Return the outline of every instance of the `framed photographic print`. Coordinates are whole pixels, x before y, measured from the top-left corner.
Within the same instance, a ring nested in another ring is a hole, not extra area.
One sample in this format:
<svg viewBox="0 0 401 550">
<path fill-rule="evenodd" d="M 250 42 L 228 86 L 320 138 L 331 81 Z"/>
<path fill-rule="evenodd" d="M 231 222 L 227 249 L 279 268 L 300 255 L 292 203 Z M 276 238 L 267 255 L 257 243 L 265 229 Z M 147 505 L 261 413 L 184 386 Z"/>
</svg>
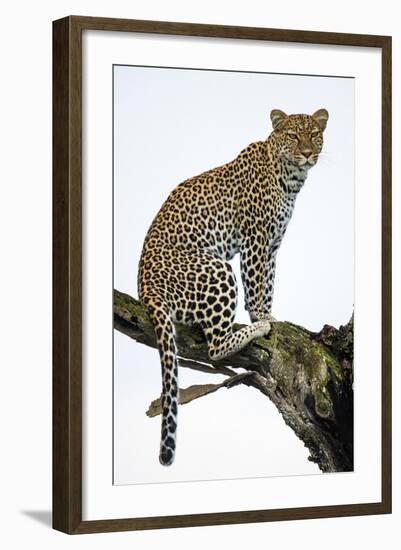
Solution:
<svg viewBox="0 0 401 550">
<path fill-rule="evenodd" d="M 391 37 L 70 16 L 53 22 L 53 304 L 53 527 L 69 534 L 389 513 L 391 509 Z"/>
</svg>

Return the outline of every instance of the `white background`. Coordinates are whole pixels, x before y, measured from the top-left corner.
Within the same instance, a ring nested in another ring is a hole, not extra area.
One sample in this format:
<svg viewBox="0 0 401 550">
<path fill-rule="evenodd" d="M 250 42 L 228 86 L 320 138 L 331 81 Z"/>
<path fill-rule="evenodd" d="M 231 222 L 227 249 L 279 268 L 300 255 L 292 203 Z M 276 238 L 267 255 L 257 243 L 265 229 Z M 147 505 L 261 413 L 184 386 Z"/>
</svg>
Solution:
<svg viewBox="0 0 401 550">
<path fill-rule="evenodd" d="M 311 114 L 323 105 L 330 112 L 330 121 L 324 135 L 324 148 L 317 166 L 309 172 L 308 179 L 297 200 L 294 214 L 278 255 L 273 313 L 277 319 L 290 321 L 318 332 L 325 323 L 338 326 L 349 321 L 354 305 L 354 79 L 289 75 L 116 66 L 114 70 L 114 288 L 137 297 L 137 270 L 144 237 L 153 218 L 170 191 L 181 181 L 234 158 L 250 142 L 266 139 L 271 130 L 270 109 L 279 107 L 289 113 L 304 112 Z M 308 451 L 282 419 L 274 406 L 259 393 L 243 386 L 221 391 L 180 408 L 179 439 L 176 460 L 170 468 L 161 467 L 158 460 L 160 417 L 150 419 L 144 414 L 151 401 L 158 396 L 161 384 L 158 352 L 131 340 L 115 331 L 114 351 L 114 482 L 118 484 L 320 473 L 318 466 L 307 460 Z M 180 369 L 180 387 L 203 383 L 217 383 L 225 378 Z M 240 292 L 236 322 L 250 323 L 245 312 L 238 255 L 233 262 Z"/>
<path fill-rule="evenodd" d="M 229 526 L 80 537 L 72 538 L 50 531 L 48 525 L 50 502 L 50 410 L 50 334 L 50 234 L 51 54 L 50 20 L 72 13 L 121 17 L 131 17 L 317 30 L 385 34 L 394 34 L 394 67 L 400 66 L 401 43 L 395 2 L 383 1 L 379 12 L 361 11 L 362 3 L 337 2 L 321 8 L 321 3 L 306 0 L 300 4 L 284 0 L 274 5 L 264 3 L 204 2 L 189 6 L 172 0 L 167 5 L 154 1 L 139 5 L 115 0 L 112 6 L 107 2 L 81 2 L 59 1 L 56 6 L 47 1 L 31 7 L 27 2 L 17 2 L 2 15 L 8 22 L 3 31 L 3 75 L 9 75 L 2 86 L 2 180 L 4 192 L 1 207 L 3 261 L 2 308 L 2 365 L 5 375 L 1 402 L 3 423 L 2 482 L 2 539 L 10 549 L 29 544 L 45 548 L 90 547 L 107 548 L 112 544 L 118 548 L 158 548 L 162 543 L 177 548 L 201 548 L 208 544 L 224 544 L 240 549 L 251 540 L 254 547 L 266 547 L 267 543 L 287 548 L 296 544 L 298 548 L 309 548 L 311 541 L 324 537 L 326 549 L 359 545 L 372 550 L 382 544 L 391 549 L 398 547 L 401 513 L 399 472 L 395 471 L 394 516 L 337 519 L 239 526 Z M 395 464 L 400 463 L 400 401 L 396 395 L 394 413 Z M 394 336 L 400 333 L 400 286 L 395 289 Z M 399 389 L 401 380 L 396 366 L 401 362 L 399 344 L 395 341 L 394 389 Z M 400 280 L 399 239 L 394 238 L 395 259 L 394 281 Z M 401 95 L 399 72 L 394 72 L 395 98 Z M 400 179 L 400 162 L 394 154 L 394 182 Z M 399 123 L 395 125 L 394 151 L 400 150 Z M 393 223 L 395 236 L 400 234 L 400 210 Z M 401 204 L 400 190 L 395 185 L 394 204 Z M 395 122 L 400 120 L 399 103 L 394 103 Z M 335 530 L 336 537 L 326 537 Z"/>
</svg>

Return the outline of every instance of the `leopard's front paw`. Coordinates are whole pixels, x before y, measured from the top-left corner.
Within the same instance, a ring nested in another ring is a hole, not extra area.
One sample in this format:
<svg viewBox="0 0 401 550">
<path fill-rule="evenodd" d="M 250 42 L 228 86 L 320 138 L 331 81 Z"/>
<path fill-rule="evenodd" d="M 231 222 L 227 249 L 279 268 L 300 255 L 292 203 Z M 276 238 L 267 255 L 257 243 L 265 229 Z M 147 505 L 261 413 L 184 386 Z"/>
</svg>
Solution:
<svg viewBox="0 0 401 550">
<path fill-rule="evenodd" d="M 270 333 L 271 329 L 270 321 L 266 320 L 261 320 L 253 323 L 252 326 L 255 330 L 256 328 L 255 336 L 257 337 L 261 337 L 266 336 Z"/>
<path fill-rule="evenodd" d="M 277 321 L 270 313 L 264 312 L 251 312 L 249 313 L 251 321 L 252 322 L 264 321 L 268 321 L 271 323 L 277 322 Z"/>
</svg>

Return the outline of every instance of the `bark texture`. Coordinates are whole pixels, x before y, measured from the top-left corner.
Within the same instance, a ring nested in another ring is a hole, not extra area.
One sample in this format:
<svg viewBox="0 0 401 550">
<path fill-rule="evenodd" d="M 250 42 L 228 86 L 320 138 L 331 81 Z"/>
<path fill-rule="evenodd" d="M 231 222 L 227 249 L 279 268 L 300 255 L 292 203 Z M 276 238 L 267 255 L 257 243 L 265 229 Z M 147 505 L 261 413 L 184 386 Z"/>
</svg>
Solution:
<svg viewBox="0 0 401 550">
<path fill-rule="evenodd" d="M 204 372 L 225 375 L 224 381 L 218 384 L 203 384 L 180 389 L 180 402 L 183 404 L 205 396 L 222 388 L 229 388 L 241 384 L 257 389 L 273 402 L 286 423 L 304 443 L 310 452 L 309 460 L 316 462 L 323 472 L 353 471 L 353 317 L 348 324 L 337 329 L 326 324 L 318 334 L 288 322 L 274 322 L 268 338 L 259 338 L 235 355 L 219 361 L 211 361 L 208 356 L 206 343 L 200 328 L 176 325 L 178 353 L 180 358 L 180 366 Z M 156 349 L 156 342 L 152 323 L 145 308 L 135 299 L 114 289 L 114 328 L 140 343 Z M 160 399 L 151 402 L 147 413 L 150 417 L 160 414 Z M 269 426 L 261 426 L 261 437 L 268 436 Z M 235 372 L 239 367 L 247 372 Z"/>
</svg>

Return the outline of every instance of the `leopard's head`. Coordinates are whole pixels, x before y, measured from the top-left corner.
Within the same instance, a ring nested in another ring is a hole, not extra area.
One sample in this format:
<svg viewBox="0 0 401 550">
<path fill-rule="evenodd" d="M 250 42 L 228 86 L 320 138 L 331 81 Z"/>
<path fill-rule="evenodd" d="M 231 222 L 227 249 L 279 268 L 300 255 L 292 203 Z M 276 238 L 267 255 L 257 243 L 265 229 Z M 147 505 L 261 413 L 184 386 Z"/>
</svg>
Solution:
<svg viewBox="0 0 401 550">
<path fill-rule="evenodd" d="M 273 131 L 270 137 L 273 147 L 274 154 L 284 159 L 289 163 L 304 169 L 307 169 L 316 164 L 323 145 L 323 132 L 325 129 L 329 115 L 326 109 L 320 109 L 312 115 L 300 114 L 288 115 L 280 110 L 272 110 L 270 115 L 273 127 Z"/>
</svg>

